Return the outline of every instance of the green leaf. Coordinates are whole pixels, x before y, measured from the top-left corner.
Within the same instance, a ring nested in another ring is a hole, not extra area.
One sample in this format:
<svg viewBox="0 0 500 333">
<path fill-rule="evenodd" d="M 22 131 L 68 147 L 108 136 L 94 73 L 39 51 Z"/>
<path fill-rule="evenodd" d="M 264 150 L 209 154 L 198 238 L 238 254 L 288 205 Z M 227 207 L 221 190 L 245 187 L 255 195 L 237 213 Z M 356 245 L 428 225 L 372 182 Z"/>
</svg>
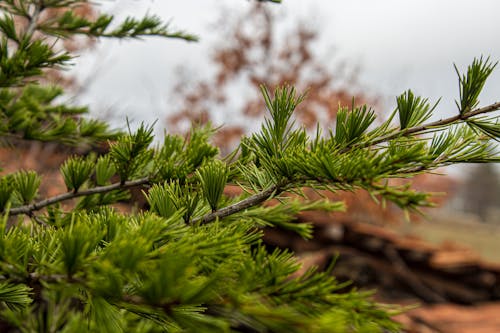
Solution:
<svg viewBox="0 0 500 333">
<path fill-rule="evenodd" d="M 306 239 L 312 238 L 313 225 L 309 223 L 297 223 L 296 220 L 298 214 L 303 211 L 317 210 L 330 211 L 345 211 L 345 204 L 341 202 L 333 202 L 326 200 L 321 200 L 313 202 L 305 202 L 298 200 L 290 200 L 274 206 L 268 207 L 259 207 L 251 209 L 236 215 L 239 218 L 250 219 L 255 222 L 260 226 L 269 226 L 276 227 L 294 232 Z"/>
<path fill-rule="evenodd" d="M 89 303 L 90 307 L 91 316 L 95 324 L 97 329 L 101 332 L 115 333 L 124 332 L 124 318 L 116 307 L 108 303 L 104 298 L 98 297 L 92 297 Z"/>
<path fill-rule="evenodd" d="M 146 198 L 150 206 L 150 211 L 154 212 L 160 216 L 167 218 L 175 214 L 178 210 L 178 206 L 174 202 L 170 196 L 171 194 L 167 189 L 170 185 L 167 183 L 162 184 L 164 185 L 155 184 L 151 187 L 146 195 Z"/>
<path fill-rule="evenodd" d="M 186 167 L 193 171 L 198 168 L 202 164 L 204 160 L 209 159 L 217 155 L 219 151 L 217 147 L 214 146 L 209 143 L 209 139 L 211 138 L 215 131 L 210 124 L 203 127 L 195 127 L 190 131 L 189 135 L 189 139 L 185 147 L 184 155 L 186 160 Z M 172 144 L 176 144 L 175 140 Z"/>
<path fill-rule="evenodd" d="M 66 65 L 72 57 L 67 53 L 56 53 L 51 47 L 41 40 L 31 40 L 28 36 L 19 41 L 17 49 L 13 50 L 9 48 L 9 40 L 4 36 L 0 42 L 0 87 L 22 86 L 26 83 L 26 79 L 41 75 L 43 69 Z"/>
<path fill-rule="evenodd" d="M 185 222 L 189 223 L 191 219 L 199 204 L 200 194 L 196 191 L 194 191 L 191 185 L 186 184 L 182 185 L 177 181 L 165 183 L 164 188 L 159 190 L 160 192 L 164 190 L 170 201 L 173 205 L 177 211 L 184 211 L 183 217 Z M 171 209 L 167 206 L 161 208 L 163 212 L 167 212 Z M 158 210 L 161 206 L 157 204 L 156 206 Z"/>
<path fill-rule="evenodd" d="M 292 115 L 296 108 L 302 101 L 305 97 L 305 94 L 297 96 L 295 89 L 287 86 L 275 88 L 274 95 L 272 99 L 266 86 L 261 86 L 261 91 L 265 101 L 267 108 L 271 115 L 271 119 L 266 118 L 259 134 L 254 134 L 253 140 L 267 155 L 279 157 L 288 149 L 294 146 L 298 132 L 293 134 L 294 121 L 292 119 Z"/>
<path fill-rule="evenodd" d="M 70 278 L 81 269 L 85 260 L 96 248 L 99 242 L 102 238 L 102 230 L 98 230 L 87 223 L 87 221 L 76 213 L 72 213 L 71 218 L 72 219 L 70 225 L 66 228 L 58 230 L 58 238 L 61 245 L 62 257 L 62 262 L 66 273 Z"/>
<path fill-rule="evenodd" d="M 66 10 L 62 15 L 61 13 L 57 19 L 45 22 L 39 25 L 39 29 L 47 34 L 65 38 L 71 37 L 71 35 L 80 34 L 97 37 L 132 38 L 138 38 L 146 36 L 160 36 L 170 38 L 178 38 L 190 41 L 196 41 L 197 37 L 179 30 L 176 31 L 169 28 L 168 24 L 164 24 L 159 16 L 152 15 L 147 15 L 139 20 L 131 17 L 127 17 L 113 29 L 108 29 L 112 26 L 116 26 L 113 22 L 115 18 L 110 15 L 102 14 L 97 17 L 95 21 L 91 21 L 84 17 L 77 15 L 73 10 Z"/>
<path fill-rule="evenodd" d="M 498 118 L 492 118 L 494 119 L 478 120 L 470 120 L 466 123 L 474 129 L 477 129 L 481 132 L 493 139 L 498 141 L 499 139 L 500 141 L 500 122 Z"/>
<path fill-rule="evenodd" d="M 13 16 L 5 14 L 0 20 L 0 29 L 3 34 L 8 38 L 16 42 L 20 42 L 17 34 L 14 20 Z"/>
</svg>

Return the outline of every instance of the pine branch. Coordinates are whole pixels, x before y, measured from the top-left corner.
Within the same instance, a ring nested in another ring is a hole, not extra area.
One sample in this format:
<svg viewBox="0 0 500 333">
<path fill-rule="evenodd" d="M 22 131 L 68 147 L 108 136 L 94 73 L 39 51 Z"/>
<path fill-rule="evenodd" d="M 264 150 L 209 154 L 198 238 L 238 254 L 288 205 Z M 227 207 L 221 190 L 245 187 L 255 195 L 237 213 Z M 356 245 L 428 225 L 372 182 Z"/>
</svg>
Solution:
<svg viewBox="0 0 500 333">
<path fill-rule="evenodd" d="M 389 141 L 397 138 L 403 136 L 414 134 L 428 130 L 434 128 L 440 127 L 451 124 L 458 121 L 465 121 L 475 116 L 495 111 L 500 110 L 500 102 L 496 102 L 487 106 L 473 110 L 469 112 L 421 125 L 397 131 L 397 132 L 383 136 L 377 139 L 368 142 L 350 146 L 341 151 L 341 153 L 345 153 L 350 151 L 356 148 L 365 148 Z"/>
<path fill-rule="evenodd" d="M 40 201 L 35 203 L 18 207 L 12 208 L 9 212 L 9 216 L 13 216 L 23 214 L 30 214 L 35 211 L 37 211 L 48 206 L 61 202 L 73 199 L 79 197 L 102 193 L 110 192 L 116 190 L 121 190 L 130 188 L 150 183 L 150 178 L 146 177 L 137 180 L 127 181 L 122 183 L 120 182 L 109 185 L 104 186 L 100 186 L 76 192 L 72 191 L 49 198 Z"/>
<path fill-rule="evenodd" d="M 143 178 L 141 179 L 92 188 L 76 192 L 69 192 L 50 198 L 32 204 L 14 208 L 9 211 L 9 216 L 24 214 L 28 214 L 56 203 L 73 199 L 78 197 L 101 193 L 104 193 L 119 189 L 125 189 L 146 184 L 150 182 L 150 178 Z M 401 136 L 418 133 L 432 128 L 444 126 L 460 120 L 464 121 L 470 118 L 478 115 L 495 111 L 500 109 L 500 101 L 488 106 L 476 109 L 467 113 L 447 118 L 422 125 L 402 130 L 361 145 L 353 145 L 340 152 L 345 153 L 355 148 L 364 148 L 386 142 Z M 255 194 L 237 203 L 220 209 L 201 217 L 194 219 L 192 223 L 207 223 L 212 222 L 218 218 L 223 218 L 259 204 L 265 201 L 277 193 L 280 193 L 286 184 L 282 184 L 278 185 L 274 185 L 263 191 Z M 423 167 L 419 167 L 413 171 L 422 171 Z"/>
<path fill-rule="evenodd" d="M 386 142 L 401 136 L 418 133 L 432 128 L 444 126 L 459 121 L 464 121 L 470 118 L 478 115 L 495 111 L 500 109 L 500 102 L 489 105 L 488 106 L 476 109 L 465 114 L 455 116 L 428 123 L 426 124 L 405 129 L 370 142 L 362 145 L 358 145 L 356 146 L 364 148 Z M 199 218 L 194 219 L 192 223 L 207 223 L 212 222 L 218 218 L 223 218 L 259 204 L 265 201 L 277 193 L 280 193 L 285 185 L 286 184 L 274 185 L 263 191 L 253 195 L 237 203 L 223 208 Z M 421 166 L 409 171 L 409 173 L 423 171 L 425 168 Z M 357 145 L 344 149 L 343 153 L 351 150 Z M 327 182 L 323 178 L 320 182 Z"/>
<path fill-rule="evenodd" d="M 219 218 L 223 218 L 234 214 L 244 210 L 251 207 L 255 206 L 265 201 L 273 196 L 282 192 L 283 188 L 286 184 L 282 183 L 278 185 L 274 185 L 263 191 L 255 194 L 238 202 L 234 204 L 220 209 L 216 211 L 199 218 L 193 219 L 192 223 L 209 223 L 214 221 Z"/>
</svg>

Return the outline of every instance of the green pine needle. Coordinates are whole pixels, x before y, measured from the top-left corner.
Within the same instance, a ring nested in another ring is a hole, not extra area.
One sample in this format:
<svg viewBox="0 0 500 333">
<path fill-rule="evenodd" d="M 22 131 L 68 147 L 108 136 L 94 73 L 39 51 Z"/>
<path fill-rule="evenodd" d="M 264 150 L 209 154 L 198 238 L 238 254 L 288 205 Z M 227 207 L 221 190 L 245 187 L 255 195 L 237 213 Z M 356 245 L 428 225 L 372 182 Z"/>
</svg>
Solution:
<svg viewBox="0 0 500 333">
<path fill-rule="evenodd" d="M 365 105 L 358 107 L 354 107 L 350 110 L 346 108 L 340 108 L 338 111 L 336 121 L 336 127 L 334 139 L 340 146 L 344 147 L 355 143 L 361 140 L 363 135 L 376 118 L 374 110 Z"/>
<path fill-rule="evenodd" d="M 460 73 L 456 65 L 454 65 L 455 70 L 459 78 L 460 97 L 460 101 L 455 101 L 460 114 L 465 114 L 478 106 L 479 102 L 478 98 L 485 84 L 487 79 L 493 71 L 498 62 L 492 63 L 489 57 L 484 60 L 482 56 L 478 59 L 474 58 L 472 64 L 468 66 L 466 74 L 460 74 Z"/>
<path fill-rule="evenodd" d="M 209 204 L 212 211 L 216 211 L 220 200 L 227 182 L 229 172 L 227 166 L 223 162 L 218 160 L 213 161 L 209 162 L 196 171 L 196 173 L 200 181 L 203 193 L 205 197 Z"/>
<path fill-rule="evenodd" d="M 7 282 L 3 281 L 5 282 L 0 282 L 0 302 L 6 305 L 9 309 L 16 310 L 20 310 L 28 306 L 33 301 L 30 296 L 32 289 L 25 285 L 16 283 L 17 284 Z"/>
<path fill-rule="evenodd" d="M 27 171 L 23 170 L 18 172 L 13 175 L 13 182 L 15 186 L 14 194 L 18 199 L 21 203 L 26 204 L 30 203 L 36 198 L 41 181 L 40 176 L 34 171 Z"/>
<path fill-rule="evenodd" d="M 94 161 L 87 158 L 83 158 L 78 156 L 76 156 L 69 159 L 62 165 L 60 170 L 67 188 L 70 192 L 71 191 L 77 192 L 90 177 L 93 171 L 94 167 Z"/>
<path fill-rule="evenodd" d="M 439 100 L 431 107 L 427 99 L 419 96 L 415 96 L 411 90 L 409 90 L 397 97 L 397 108 L 399 116 L 400 122 L 400 128 L 403 130 L 407 128 L 413 127 L 421 124 L 427 120 L 432 116 L 432 113 L 438 104 Z"/>
</svg>

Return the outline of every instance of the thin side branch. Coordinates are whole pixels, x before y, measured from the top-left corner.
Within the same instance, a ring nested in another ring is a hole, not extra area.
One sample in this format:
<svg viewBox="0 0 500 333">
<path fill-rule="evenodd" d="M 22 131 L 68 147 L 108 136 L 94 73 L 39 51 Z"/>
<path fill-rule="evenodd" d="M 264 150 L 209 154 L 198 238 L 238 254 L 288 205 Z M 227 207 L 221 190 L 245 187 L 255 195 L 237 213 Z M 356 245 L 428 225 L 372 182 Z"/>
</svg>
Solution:
<svg viewBox="0 0 500 333">
<path fill-rule="evenodd" d="M 109 185 L 92 188 L 75 192 L 69 192 L 52 197 L 35 203 L 14 208 L 9 211 L 9 216 L 13 216 L 23 214 L 30 214 L 41 209 L 59 202 L 65 201 L 79 197 L 84 196 L 102 193 L 106 193 L 115 190 L 119 190 L 126 189 L 142 185 L 149 183 L 150 179 L 146 177 L 147 178 L 136 179 L 138 180 L 127 181 L 123 183 L 116 183 Z"/>
<path fill-rule="evenodd" d="M 223 218 L 231 215 L 246 209 L 257 205 L 265 201 L 273 196 L 273 195 L 281 192 L 284 185 L 274 185 L 263 191 L 242 200 L 234 204 L 220 209 L 216 211 L 199 218 L 193 219 L 192 223 L 209 223 L 214 221 L 218 218 Z"/>
<path fill-rule="evenodd" d="M 379 138 L 365 144 L 362 144 L 358 146 L 352 146 L 345 149 L 341 152 L 347 152 L 355 148 L 364 148 L 376 145 L 403 136 L 425 131 L 434 128 L 440 127 L 459 121 L 464 121 L 475 116 L 499 110 L 500 108 L 500 102 L 497 102 L 490 105 L 480 108 L 471 111 L 464 114 L 461 114 L 447 118 L 425 124 L 402 130 L 396 132 Z"/>
<path fill-rule="evenodd" d="M 34 5 L 34 10 L 33 14 L 29 17 L 29 24 L 26 30 L 26 36 L 30 36 L 34 33 L 37 28 L 38 20 L 43 9 L 43 5 L 42 1 L 40 1 Z"/>
</svg>

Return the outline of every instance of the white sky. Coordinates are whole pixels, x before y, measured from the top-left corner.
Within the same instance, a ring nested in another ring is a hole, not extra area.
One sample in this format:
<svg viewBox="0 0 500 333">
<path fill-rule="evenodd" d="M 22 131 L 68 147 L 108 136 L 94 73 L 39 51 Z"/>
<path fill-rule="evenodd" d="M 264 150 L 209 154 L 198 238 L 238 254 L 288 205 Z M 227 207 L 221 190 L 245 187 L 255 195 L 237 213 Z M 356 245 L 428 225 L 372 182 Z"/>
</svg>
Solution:
<svg viewBox="0 0 500 333">
<path fill-rule="evenodd" d="M 495 61 L 500 59 L 500 18 L 500 0 L 463 1 L 459 0 L 357 0 L 346 1 L 326 0 L 284 0 L 281 5 L 269 4 L 276 13 L 286 15 L 286 24 L 294 24 L 299 19 L 320 28 L 322 32 L 322 45 L 325 53 L 334 48 L 337 55 L 332 61 L 332 65 L 341 60 L 347 60 L 361 67 L 360 82 L 369 90 L 387 98 L 387 108 L 392 108 L 394 97 L 409 88 L 433 101 L 442 96 L 443 100 L 439 109 L 442 117 L 455 113 L 454 99 L 458 97 L 458 85 L 453 67 L 454 62 L 462 69 L 476 56 L 489 55 Z M 116 1 L 102 1 L 104 9 L 111 9 L 120 17 L 127 15 L 141 16 L 147 11 L 171 20 L 175 26 L 199 35 L 202 41 L 198 43 L 187 43 L 182 41 L 153 38 L 140 41 L 126 41 L 116 42 L 104 40 L 93 53 L 79 58 L 78 63 L 82 66 L 77 72 L 84 74 L 88 67 L 98 71 L 96 78 L 80 102 L 90 105 L 95 115 L 102 116 L 106 111 L 123 124 L 126 115 L 136 122 L 143 120 L 149 122 L 163 118 L 169 111 L 168 91 L 175 79 L 174 70 L 180 65 L 186 66 L 201 75 L 205 75 L 210 49 L 210 42 L 217 39 L 209 25 L 217 19 L 220 6 L 226 6 L 236 13 L 250 4 L 245 0 L 120 0 Z M 481 97 L 482 105 L 500 99 L 500 67 L 492 76 Z"/>
</svg>

